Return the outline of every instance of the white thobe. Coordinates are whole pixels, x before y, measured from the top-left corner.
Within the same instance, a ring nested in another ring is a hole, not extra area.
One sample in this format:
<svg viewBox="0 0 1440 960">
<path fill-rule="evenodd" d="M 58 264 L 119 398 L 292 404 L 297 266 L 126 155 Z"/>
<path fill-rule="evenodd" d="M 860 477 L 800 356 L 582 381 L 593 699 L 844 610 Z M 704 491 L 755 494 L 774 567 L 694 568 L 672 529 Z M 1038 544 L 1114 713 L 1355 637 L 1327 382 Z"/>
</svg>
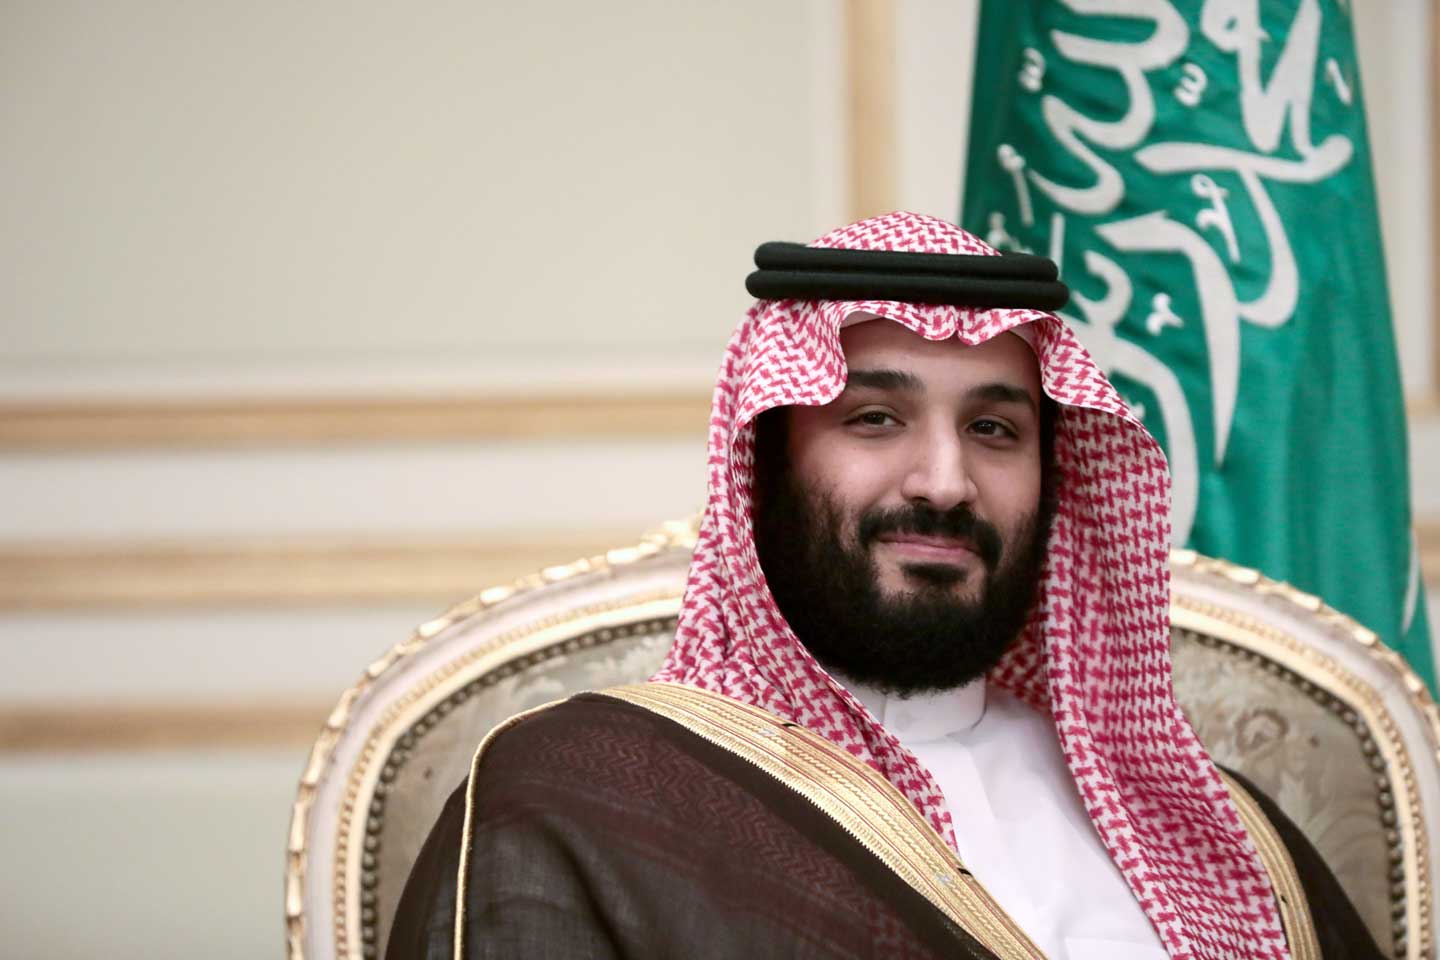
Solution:
<svg viewBox="0 0 1440 960">
<path fill-rule="evenodd" d="M 837 677 L 927 768 L 946 797 L 962 861 L 1010 916 L 1051 960 L 1163 960 L 1166 956 L 1159 937 L 1103 845 L 1083 805 L 1051 721 L 1004 691 L 977 681 L 953 691 L 903 698 Z"/>
</svg>

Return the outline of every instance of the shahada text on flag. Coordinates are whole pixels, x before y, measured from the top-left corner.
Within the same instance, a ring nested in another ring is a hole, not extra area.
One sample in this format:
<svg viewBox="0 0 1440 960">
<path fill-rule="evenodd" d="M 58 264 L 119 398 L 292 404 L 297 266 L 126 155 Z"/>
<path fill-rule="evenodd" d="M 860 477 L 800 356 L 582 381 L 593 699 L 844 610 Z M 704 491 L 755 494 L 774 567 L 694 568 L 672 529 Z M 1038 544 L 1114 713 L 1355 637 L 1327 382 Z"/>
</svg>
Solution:
<svg viewBox="0 0 1440 960">
<path fill-rule="evenodd" d="M 1245 565 L 1319 595 L 1397 648 L 1434 689 L 1433 661 L 1409 505 L 1405 423 L 1349 2 L 1329 0 L 985 0 L 981 9 L 962 224 L 1000 248 L 1044 253 L 1057 261 L 1073 295 L 1065 316 L 1169 455 L 1174 481 L 1174 542 Z"/>
</svg>

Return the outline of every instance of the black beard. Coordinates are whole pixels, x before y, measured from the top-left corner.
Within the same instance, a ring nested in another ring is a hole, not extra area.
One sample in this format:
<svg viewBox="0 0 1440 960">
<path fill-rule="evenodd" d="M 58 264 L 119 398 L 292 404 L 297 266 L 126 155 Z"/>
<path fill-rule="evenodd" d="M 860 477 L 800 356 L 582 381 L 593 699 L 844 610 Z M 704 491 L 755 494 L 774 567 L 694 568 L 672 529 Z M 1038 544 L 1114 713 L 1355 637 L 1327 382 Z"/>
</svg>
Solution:
<svg viewBox="0 0 1440 960">
<path fill-rule="evenodd" d="M 820 663 L 852 680 L 901 696 L 952 689 L 987 674 L 1014 643 L 1024 627 L 1037 592 L 1050 516 L 1048 498 L 1042 498 L 1039 509 L 1023 520 L 1009 551 L 996 529 L 963 505 L 942 513 L 924 505 L 868 511 L 858 519 L 855 544 L 845 542 L 839 509 L 827 498 L 800 490 L 787 470 L 755 507 L 755 533 L 759 560 L 779 610 L 801 641 Z M 953 596 L 953 587 L 965 579 L 966 571 L 947 564 L 906 564 L 903 570 L 919 589 L 892 598 L 882 594 L 878 572 L 868 550 L 878 536 L 887 532 L 907 532 L 969 539 L 987 571 L 979 596 L 971 601 Z"/>
</svg>

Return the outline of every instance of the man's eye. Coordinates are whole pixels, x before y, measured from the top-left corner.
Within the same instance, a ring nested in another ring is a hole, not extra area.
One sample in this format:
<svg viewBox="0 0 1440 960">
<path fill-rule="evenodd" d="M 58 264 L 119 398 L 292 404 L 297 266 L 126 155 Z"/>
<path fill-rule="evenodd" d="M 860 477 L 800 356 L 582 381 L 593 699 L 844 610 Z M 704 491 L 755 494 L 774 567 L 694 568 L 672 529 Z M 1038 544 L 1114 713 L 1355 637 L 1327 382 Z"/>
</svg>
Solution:
<svg viewBox="0 0 1440 960">
<path fill-rule="evenodd" d="M 988 419 L 982 419 L 972 423 L 970 429 L 981 436 L 992 437 L 1012 437 L 1016 434 L 1012 429 L 999 421 Z"/>
<path fill-rule="evenodd" d="M 898 422 L 894 416 L 888 412 L 877 410 L 861 412 L 853 417 L 849 422 L 865 426 L 878 427 L 887 426 Z"/>
</svg>

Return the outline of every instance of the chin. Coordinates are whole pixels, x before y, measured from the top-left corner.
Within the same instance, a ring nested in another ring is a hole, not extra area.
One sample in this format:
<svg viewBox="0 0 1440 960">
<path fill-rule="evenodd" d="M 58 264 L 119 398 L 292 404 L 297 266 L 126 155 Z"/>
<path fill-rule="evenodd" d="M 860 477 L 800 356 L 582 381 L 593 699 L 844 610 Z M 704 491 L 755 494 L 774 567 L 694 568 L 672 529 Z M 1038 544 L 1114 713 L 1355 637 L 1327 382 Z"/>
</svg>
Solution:
<svg viewBox="0 0 1440 960">
<path fill-rule="evenodd" d="M 945 565 L 928 566 L 911 564 L 899 569 L 882 584 L 885 593 L 892 597 L 912 597 L 920 595 L 944 595 L 960 601 L 977 602 L 983 591 L 983 577 L 962 568 Z"/>
</svg>

